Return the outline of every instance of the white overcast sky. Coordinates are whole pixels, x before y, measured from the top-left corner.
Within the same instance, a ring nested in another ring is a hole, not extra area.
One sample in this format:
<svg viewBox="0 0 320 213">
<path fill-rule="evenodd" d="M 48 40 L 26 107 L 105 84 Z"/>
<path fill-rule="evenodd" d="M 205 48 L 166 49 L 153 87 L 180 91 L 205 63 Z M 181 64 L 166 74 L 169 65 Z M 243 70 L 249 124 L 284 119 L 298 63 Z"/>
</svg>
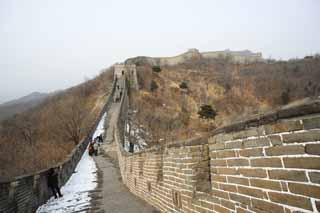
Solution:
<svg viewBox="0 0 320 213">
<path fill-rule="evenodd" d="M 84 81 L 85 77 L 93 77 L 102 69 L 131 57 L 140 55 L 157 56 L 172 56 L 183 52 L 190 48 L 197 48 L 201 51 L 220 50 L 226 49 L 237 50 L 249 49 L 256 52 L 262 52 L 264 57 L 280 58 L 285 59 L 303 56 L 320 52 L 320 0 L 170 0 L 18 0 L 0 0 L 0 103 L 25 95 L 34 91 L 47 92 L 66 88 Z"/>
</svg>

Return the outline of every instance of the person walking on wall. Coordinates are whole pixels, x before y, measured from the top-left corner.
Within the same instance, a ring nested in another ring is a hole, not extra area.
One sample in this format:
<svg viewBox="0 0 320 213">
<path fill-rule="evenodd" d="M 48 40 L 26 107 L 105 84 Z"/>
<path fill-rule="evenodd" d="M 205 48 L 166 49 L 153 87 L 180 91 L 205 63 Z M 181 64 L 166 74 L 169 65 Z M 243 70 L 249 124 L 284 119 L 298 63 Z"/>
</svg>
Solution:
<svg viewBox="0 0 320 213">
<path fill-rule="evenodd" d="M 47 180 L 48 184 L 48 186 L 51 190 L 55 198 L 58 198 L 58 194 L 60 198 L 61 197 L 63 196 L 60 191 L 58 179 L 58 174 L 55 170 L 54 168 L 51 168 L 48 172 Z"/>
</svg>

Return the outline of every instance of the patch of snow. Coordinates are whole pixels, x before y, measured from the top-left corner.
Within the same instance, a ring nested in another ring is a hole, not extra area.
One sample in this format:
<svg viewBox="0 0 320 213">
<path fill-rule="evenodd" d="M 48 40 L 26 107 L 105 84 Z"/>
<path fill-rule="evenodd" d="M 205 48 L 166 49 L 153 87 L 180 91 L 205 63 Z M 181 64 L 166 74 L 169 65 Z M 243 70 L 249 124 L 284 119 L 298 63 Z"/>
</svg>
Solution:
<svg viewBox="0 0 320 213">
<path fill-rule="evenodd" d="M 74 172 L 70 178 L 65 185 L 61 188 L 62 198 L 55 199 L 53 196 L 44 204 L 37 209 L 37 213 L 69 213 L 84 210 L 90 207 L 90 200 L 89 191 L 95 189 L 97 185 L 97 168 L 95 163 L 93 159 L 89 155 L 87 149 L 86 149 Z M 93 135 L 93 139 L 99 135 L 104 133 L 104 124 L 106 112 L 102 117 Z"/>
</svg>

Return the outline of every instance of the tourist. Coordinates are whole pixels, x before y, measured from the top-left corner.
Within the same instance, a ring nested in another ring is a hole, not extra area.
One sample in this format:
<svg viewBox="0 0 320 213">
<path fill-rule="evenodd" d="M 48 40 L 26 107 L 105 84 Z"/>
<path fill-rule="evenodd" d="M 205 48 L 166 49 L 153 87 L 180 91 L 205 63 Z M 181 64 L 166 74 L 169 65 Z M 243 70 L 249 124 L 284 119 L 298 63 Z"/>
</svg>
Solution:
<svg viewBox="0 0 320 213">
<path fill-rule="evenodd" d="M 62 197 L 63 196 L 60 191 L 58 179 L 58 173 L 54 170 L 56 169 L 52 168 L 48 171 L 47 178 L 47 180 L 48 186 L 51 190 L 55 198 L 58 198 L 57 194 L 58 195 L 60 196 L 58 197 Z"/>
</svg>

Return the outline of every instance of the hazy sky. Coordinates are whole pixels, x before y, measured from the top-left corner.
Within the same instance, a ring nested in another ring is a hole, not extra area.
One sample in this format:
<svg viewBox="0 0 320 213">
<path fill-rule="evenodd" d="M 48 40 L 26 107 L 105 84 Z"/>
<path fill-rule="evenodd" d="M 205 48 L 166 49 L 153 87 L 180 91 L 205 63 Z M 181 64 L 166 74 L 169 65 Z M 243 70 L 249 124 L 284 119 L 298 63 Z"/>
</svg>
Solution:
<svg viewBox="0 0 320 213">
<path fill-rule="evenodd" d="M 181 53 L 190 48 L 197 48 L 201 51 L 220 50 L 226 49 L 237 50 L 249 49 L 256 52 L 262 52 L 264 57 L 269 57 L 286 59 L 294 57 L 299 57 L 320 52 L 320 0 L 314 0 L 203 0 L 64 0 L 0 0 L 0 103 L 35 91 L 46 92 L 65 88 L 82 82 L 85 77 L 93 77 L 102 69 L 127 58 L 140 55 L 157 56 L 169 56 Z"/>
</svg>

